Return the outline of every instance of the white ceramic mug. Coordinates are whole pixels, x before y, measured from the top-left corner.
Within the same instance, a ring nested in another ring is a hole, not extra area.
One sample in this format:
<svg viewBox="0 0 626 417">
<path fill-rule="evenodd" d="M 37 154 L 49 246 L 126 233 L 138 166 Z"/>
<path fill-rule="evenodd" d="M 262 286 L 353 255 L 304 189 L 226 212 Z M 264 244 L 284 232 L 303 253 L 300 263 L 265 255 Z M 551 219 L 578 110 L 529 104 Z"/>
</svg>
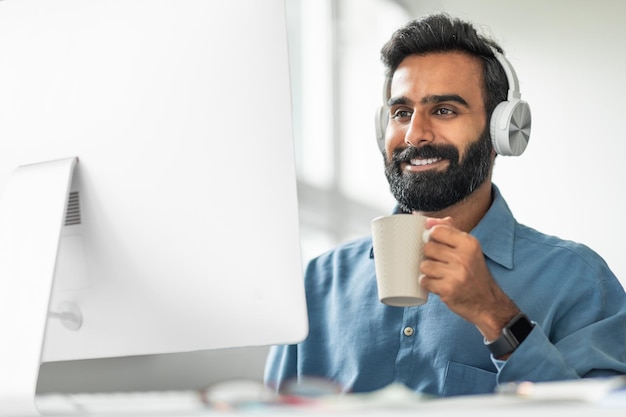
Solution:
<svg viewBox="0 0 626 417">
<path fill-rule="evenodd" d="M 420 275 L 419 267 L 423 259 L 423 251 L 426 217 L 418 214 L 397 214 L 375 218 L 372 222 L 372 236 L 379 300 L 387 305 L 404 307 L 424 304 L 428 297 L 428 292 L 421 287 L 418 279 Z"/>
</svg>

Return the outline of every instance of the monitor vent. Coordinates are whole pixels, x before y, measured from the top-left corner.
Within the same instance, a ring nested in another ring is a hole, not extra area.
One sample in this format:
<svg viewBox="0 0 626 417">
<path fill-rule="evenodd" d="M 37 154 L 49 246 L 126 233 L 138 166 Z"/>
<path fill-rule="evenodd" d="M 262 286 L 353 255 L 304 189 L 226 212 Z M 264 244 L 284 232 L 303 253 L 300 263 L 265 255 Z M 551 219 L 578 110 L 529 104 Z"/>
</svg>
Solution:
<svg viewBox="0 0 626 417">
<path fill-rule="evenodd" d="M 69 197 L 65 221 L 65 226 L 69 226 L 81 224 L 80 202 L 79 197 L 79 191 L 69 192 Z"/>
</svg>

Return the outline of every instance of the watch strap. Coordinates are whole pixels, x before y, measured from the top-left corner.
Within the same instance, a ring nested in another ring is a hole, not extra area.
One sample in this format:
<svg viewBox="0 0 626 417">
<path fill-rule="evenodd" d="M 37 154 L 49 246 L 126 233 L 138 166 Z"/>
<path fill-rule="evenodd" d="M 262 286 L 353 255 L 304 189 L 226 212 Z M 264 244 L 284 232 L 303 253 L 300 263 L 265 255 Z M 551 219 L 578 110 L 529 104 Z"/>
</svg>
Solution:
<svg viewBox="0 0 626 417">
<path fill-rule="evenodd" d="M 490 342 L 486 340 L 484 342 L 494 357 L 499 358 L 511 353 L 523 342 L 530 333 L 534 326 L 533 324 L 524 313 L 519 313 L 505 325 L 499 337 L 495 340 Z"/>
</svg>

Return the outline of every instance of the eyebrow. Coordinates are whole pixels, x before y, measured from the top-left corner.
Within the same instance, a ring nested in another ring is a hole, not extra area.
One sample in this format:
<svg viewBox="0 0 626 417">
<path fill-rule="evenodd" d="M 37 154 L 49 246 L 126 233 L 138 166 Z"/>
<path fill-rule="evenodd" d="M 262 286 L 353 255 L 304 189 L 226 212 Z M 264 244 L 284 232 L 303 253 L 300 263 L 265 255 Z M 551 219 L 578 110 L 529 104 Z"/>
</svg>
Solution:
<svg viewBox="0 0 626 417">
<path fill-rule="evenodd" d="M 456 94 L 445 94 L 441 95 L 429 95 L 424 97 L 420 100 L 420 104 L 424 105 L 429 104 L 438 104 L 444 102 L 455 102 L 460 104 L 466 107 L 470 107 L 466 100 L 460 96 Z M 400 97 L 393 97 L 389 99 L 388 105 L 389 107 L 400 104 L 408 104 L 413 101 L 403 96 Z"/>
</svg>

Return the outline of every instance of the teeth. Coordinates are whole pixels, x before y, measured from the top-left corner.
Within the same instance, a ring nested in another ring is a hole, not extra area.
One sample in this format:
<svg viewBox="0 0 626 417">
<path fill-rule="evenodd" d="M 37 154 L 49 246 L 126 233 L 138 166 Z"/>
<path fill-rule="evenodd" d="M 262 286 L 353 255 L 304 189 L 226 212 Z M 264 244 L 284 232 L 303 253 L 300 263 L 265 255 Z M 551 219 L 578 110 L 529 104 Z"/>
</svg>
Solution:
<svg viewBox="0 0 626 417">
<path fill-rule="evenodd" d="M 411 165 L 418 166 L 429 165 L 441 160 L 441 158 L 416 159 L 418 158 L 414 159 L 410 160 Z"/>
</svg>

